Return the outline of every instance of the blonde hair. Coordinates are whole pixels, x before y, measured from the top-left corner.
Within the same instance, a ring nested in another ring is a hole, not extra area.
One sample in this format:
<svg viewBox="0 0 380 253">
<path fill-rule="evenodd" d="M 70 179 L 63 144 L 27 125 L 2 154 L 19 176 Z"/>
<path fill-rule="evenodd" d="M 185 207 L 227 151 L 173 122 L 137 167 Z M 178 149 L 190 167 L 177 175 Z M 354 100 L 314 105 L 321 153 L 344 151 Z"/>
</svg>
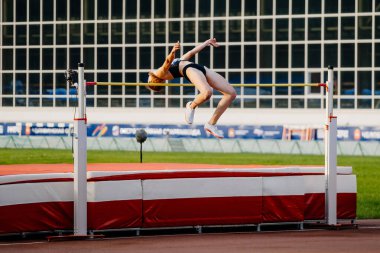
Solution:
<svg viewBox="0 0 380 253">
<path fill-rule="evenodd" d="M 161 78 L 160 78 L 151 71 L 147 74 L 149 75 L 148 79 L 148 83 L 163 83 L 165 80 Z M 154 92 L 159 92 L 163 90 L 164 86 L 160 86 L 149 85 L 145 86 L 145 87 Z"/>
</svg>

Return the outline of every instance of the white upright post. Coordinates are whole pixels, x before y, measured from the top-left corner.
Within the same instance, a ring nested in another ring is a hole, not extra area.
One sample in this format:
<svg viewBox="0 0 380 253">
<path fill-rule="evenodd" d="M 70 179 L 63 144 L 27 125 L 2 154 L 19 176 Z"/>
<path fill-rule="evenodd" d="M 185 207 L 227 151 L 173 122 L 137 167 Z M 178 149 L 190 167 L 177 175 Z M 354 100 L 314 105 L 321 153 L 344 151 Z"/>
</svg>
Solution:
<svg viewBox="0 0 380 253">
<path fill-rule="evenodd" d="M 328 80 L 326 88 L 326 115 L 325 138 L 325 213 L 326 223 L 329 225 L 337 225 L 337 118 L 333 114 L 333 104 L 334 82 L 333 67 L 329 65 L 328 70 Z"/>
<path fill-rule="evenodd" d="M 74 120 L 74 235 L 87 235 L 87 167 L 87 146 L 86 142 L 87 136 L 87 128 L 86 126 L 87 122 L 85 110 L 85 102 L 86 89 L 84 77 L 84 64 L 79 62 L 78 67 L 78 108 Z"/>
</svg>

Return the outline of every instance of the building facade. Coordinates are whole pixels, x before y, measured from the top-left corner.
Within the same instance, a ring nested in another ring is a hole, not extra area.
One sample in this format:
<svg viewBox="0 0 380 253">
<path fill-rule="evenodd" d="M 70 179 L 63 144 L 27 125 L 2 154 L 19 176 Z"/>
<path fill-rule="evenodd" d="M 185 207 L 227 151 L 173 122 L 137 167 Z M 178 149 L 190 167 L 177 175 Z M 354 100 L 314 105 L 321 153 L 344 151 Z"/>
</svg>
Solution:
<svg viewBox="0 0 380 253">
<path fill-rule="evenodd" d="M 335 108 L 354 110 L 380 110 L 380 0 L 42 0 L 0 0 L 1 5 L 0 48 L 0 108 L 68 108 L 76 105 L 75 89 L 67 86 L 63 74 L 67 68 L 76 68 L 78 62 L 85 62 L 86 81 L 136 82 L 147 82 L 147 71 L 160 66 L 174 43 L 180 40 L 183 53 L 211 37 L 216 37 L 222 47 L 216 48 L 207 48 L 195 57 L 194 61 L 207 66 L 222 74 L 232 83 L 289 83 L 324 82 L 327 78 L 327 65 L 335 66 L 336 89 Z M 123 87 L 117 86 L 87 87 L 87 106 L 98 108 L 181 108 L 196 94 L 195 87 L 166 87 L 164 93 L 154 94 L 144 87 Z M 237 88 L 238 96 L 231 107 L 243 109 L 323 109 L 324 104 L 322 88 L 284 87 L 265 88 Z M 204 104 L 203 108 L 215 108 L 221 96 L 216 92 L 210 101 Z M 174 82 L 186 82 L 181 79 Z"/>
</svg>

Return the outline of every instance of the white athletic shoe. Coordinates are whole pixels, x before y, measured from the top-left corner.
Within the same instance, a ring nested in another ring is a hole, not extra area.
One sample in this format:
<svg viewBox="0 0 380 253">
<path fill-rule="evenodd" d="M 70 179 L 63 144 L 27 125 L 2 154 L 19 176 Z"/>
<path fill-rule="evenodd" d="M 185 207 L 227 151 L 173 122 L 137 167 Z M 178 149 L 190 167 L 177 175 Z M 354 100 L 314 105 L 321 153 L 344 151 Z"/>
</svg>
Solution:
<svg viewBox="0 0 380 253">
<path fill-rule="evenodd" d="M 224 138 L 223 133 L 220 129 L 219 131 L 216 125 L 212 125 L 208 123 L 207 122 L 204 126 L 205 131 L 208 132 L 215 137 L 220 139 Z"/>
<path fill-rule="evenodd" d="M 192 109 L 190 106 L 192 102 L 191 101 L 187 103 L 186 106 L 185 116 L 185 120 L 188 124 L 192 124 L 194 119 L 194 117 L 195 109 Z"/>
</svg>

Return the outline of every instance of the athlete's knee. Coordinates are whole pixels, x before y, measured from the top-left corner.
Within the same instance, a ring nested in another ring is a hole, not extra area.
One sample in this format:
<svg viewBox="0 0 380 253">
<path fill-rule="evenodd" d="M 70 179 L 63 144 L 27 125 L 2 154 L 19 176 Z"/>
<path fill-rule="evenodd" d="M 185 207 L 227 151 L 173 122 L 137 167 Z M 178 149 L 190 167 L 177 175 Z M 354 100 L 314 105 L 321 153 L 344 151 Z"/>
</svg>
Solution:
<svg viewBox="0 0 380 253">
<path fill-rule="evenodd" d="M 199 94 L 202 98 L 202 99 L 206 101 L 210 99 L 211 98 L 213 91 L 212 93 L 212 89 L 208 89 L 203 91 Z"/>
<path fill-rule="evenodd" d="M 231 91 L 225 94 L 228 98 L 228 99 L 232 101 L 236 98 L 237 94 L 235 90 L 236 89 L 232 89 Z"/>
</svg>

